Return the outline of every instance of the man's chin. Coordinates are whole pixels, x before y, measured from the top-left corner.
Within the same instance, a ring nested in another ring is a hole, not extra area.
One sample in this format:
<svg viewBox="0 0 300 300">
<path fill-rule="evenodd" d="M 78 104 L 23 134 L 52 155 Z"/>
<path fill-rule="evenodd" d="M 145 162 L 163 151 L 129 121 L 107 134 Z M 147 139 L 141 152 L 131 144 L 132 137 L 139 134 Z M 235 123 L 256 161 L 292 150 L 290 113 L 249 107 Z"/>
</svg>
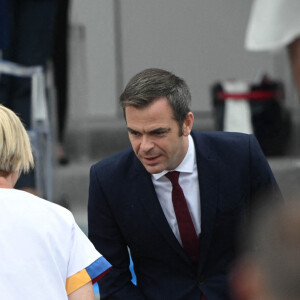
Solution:
<svg viewBox="0 0 300 300">
<path fill-rule="evenodd" d="M 154 166 L 149 165 L 151 166 L 147 165 L 144 165 L 145 169 L 150 173 L 152 174 L 156 174 L 160 173 L 165 169 L 161 166 L 155 165 L 156 166 L 152 165 Z"/>
</svg>

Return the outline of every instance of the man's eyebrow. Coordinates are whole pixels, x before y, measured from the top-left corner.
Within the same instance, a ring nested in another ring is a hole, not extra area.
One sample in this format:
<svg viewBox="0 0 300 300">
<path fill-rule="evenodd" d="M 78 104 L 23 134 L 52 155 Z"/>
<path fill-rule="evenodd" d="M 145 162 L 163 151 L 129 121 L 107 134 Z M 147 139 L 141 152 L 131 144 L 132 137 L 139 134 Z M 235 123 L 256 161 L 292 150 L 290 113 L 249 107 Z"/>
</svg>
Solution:
<svg viewBox="0 0 300 300">
<path fill-rule="evenodd" d="M 138 133 L 138 131 L 133 129 L 129 127 L 127 127 L 128 132 L 133 133 Z"/>
<path fill-rule="evenodd" d="M 148 132 L 151 134 L 152 133 L 156 133 L 160 132 L 161 133 L 165 133 L 171 131 L 171 129 L 170 128 L 158 127 L 160 128 L 156 128 Z M 133 129 L 129 127 L 127 127 L 128 132 L 134 133 L 138 133 L 138 131 Z"/>
<path fill-rule="evenodd" d="M 155 129 L 150 131 L 150 133 L 158 133 L 156 132 L 164 133 L 168 132 L 172 129 L 168 128 L 160 127 L 161 128 L 157 128 Z"/>
</svg>

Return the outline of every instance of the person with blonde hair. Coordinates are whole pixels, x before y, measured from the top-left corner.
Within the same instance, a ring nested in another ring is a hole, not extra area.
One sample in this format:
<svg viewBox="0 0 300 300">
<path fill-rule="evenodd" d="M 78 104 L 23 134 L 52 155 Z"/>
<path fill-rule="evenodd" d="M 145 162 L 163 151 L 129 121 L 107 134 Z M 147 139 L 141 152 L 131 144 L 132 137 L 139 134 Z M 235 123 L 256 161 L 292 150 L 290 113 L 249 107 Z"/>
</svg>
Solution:
<svg viewBox="0 0 300 300">
<path fill-rule="evenodd" d="M 94 247 L 77 225 L 71 212 L 60 206 L 23 191 L 13 188 L 21 172 L 28 172 L 34 164 L 29 138 L 20 120 L 14 112 L 0 104 L 0 243 L 0 299 L 26 299 L 61 300 L 65 299 L 72 300 L 94 300 L 94 293 L 92 283 L 96 282 L 109 270 L 111 266 Z"/>
<path fill-rule="evenodd" d="M 0 108 L 0 124 L 1 128 L 0 133 L 0 171 L 1 176 L 7 177 L 10 174 L 16 173 L 19 175 L 22 171 L 27 172 L 34 166 L 34 162 L 29 139 L 28 135 L 21 122 L 17 116 L 9 109 L 1 105 Z"/>
</svg>

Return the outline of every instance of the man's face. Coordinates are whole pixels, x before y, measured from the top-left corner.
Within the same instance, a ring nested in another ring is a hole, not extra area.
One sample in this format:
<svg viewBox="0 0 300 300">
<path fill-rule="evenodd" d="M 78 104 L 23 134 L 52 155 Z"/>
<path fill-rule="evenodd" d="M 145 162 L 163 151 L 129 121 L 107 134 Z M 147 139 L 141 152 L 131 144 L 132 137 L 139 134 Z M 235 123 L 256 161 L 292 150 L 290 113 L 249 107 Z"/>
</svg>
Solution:
<svg viewBox="0 0 300 300">
<path fill-rule="evenodd" d="M 193 114 L 189 112 L 182 128 L 183 134 L 179 137 L 179 127 L 177 122 L 173 116 L 173 111 L 167 99 L 165 97 L 155 100 L 150 106 L 143 108 L 136 108 L 132 106 L 129 106 L 125 108 L 126 119 L 130 142 L 136 155 L 149 173 L 153 174 L 162 172 L 164 170 L 174 170 L 181 162 L 183 160 L 188 148 L 188 136 L 191 130 L 193 122 Z"/>
</svg>

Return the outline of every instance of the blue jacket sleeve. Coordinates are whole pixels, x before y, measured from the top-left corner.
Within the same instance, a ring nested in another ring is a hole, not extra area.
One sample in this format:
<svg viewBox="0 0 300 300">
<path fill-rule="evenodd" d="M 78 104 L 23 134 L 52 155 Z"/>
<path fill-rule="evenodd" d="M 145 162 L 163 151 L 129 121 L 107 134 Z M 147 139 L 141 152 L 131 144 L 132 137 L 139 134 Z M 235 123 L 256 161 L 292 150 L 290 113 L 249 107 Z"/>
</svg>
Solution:
<svg viewBox="0 0 300 300">
<path fill-rule="evenodd" d="M 97 250 L 111 263 L 112 267 L 109 273 L 98 282 L 101 299 L 113 300 L 124 299 L 141 300 L 145 298 L 137 287 L 131 282 L 132 276 L 129 267 L 130 261 L 128 249 L 123 237 L 120 229 L 111 211 L 109 204 L 108 197 L 101 186 L 101 182 L 99 173 L 101 170 L 96 171 L 96 167 L 92 166 L 90 173 L 89 200 L 88 203 L 88 235 Z"/>
</svg>

